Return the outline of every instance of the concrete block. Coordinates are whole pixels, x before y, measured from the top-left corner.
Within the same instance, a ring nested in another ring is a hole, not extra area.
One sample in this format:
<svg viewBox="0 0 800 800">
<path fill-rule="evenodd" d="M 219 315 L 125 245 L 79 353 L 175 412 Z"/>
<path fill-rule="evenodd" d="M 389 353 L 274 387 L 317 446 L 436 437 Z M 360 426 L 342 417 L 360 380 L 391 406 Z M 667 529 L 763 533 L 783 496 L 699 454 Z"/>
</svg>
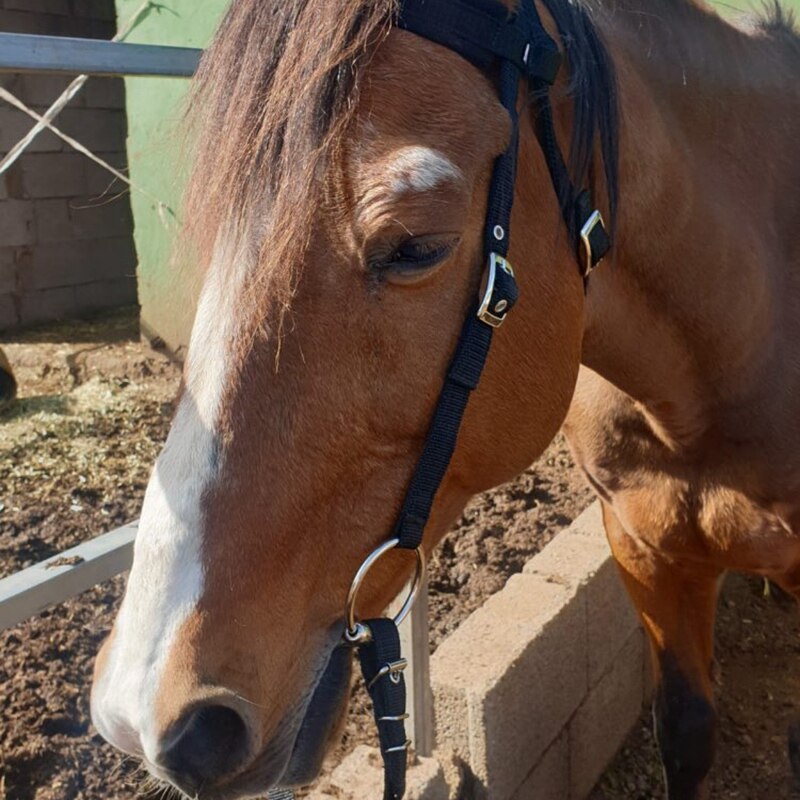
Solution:
<svg viewBox="0 0 800 800">
<path fill-rule="evenodd" d="M 41 243 L 26 254 L 24 267 L 19 270 L 20 289 L 25 293 L 54 288 L 72 286 L 97 280 L 99 270 L 97 262 L 92 258 L 91 242 L 72 242 L 68 247 L 61 243 Z"/>
<path fill-rule="evenodd" d="M 78 239 L 85 239 L 90 238 L 101 239 L 117 237 L 132 237 L 133 223 L 131 213 L 129 196 L 125 194 L 112 200 L 103 202 L 87 202 L 73 201 L 70 205 L 71 229 L 72 235 Z"/>
<path fill-rule="evenodd" d="M 9 167 L 7 171 L 0 177 L 0 183 L 3 187 L 2 195 L 7 198 L 20 199 L 24 199 L 25 195 L 23 187 L 23 174 L 21 164 L 17 161 Z"/>
<path fill-rule="evenodd" d="M 35 121 L 15 108 L 3 105 L 0 109 L 0 153 L 6 154 L 20 141 L 26 136 L 35 125 Z M 63 149 L 62 142 L 54 133 L 45 130 L 38 134 L 27 147 L 25 152 L 59 152 Z"/>
<path fill-rule="evenodd" d="M 116 26 L 113 20 L 108 18 L 110 13 L 107 9 L 101 14 L 105 18 L 58 13 L 32 13 L 8 8 L 7 3 L 4 9 L 0 9 L 0 29 L 5 32 L 26 33 L 94 38 L 111 39 L 115 32 Z M 18 0 L 21 4 L 28 8 L 28 0 Z M 31 2 L 43 2 L 43 0 L 31 0 Z"/>
<path fill-rule="evenodd" d="M 589 527 L 588 523 L 595 520 L 595 504 L 593 504 L 566 529 L 561 532 L 538 554 L 529 560 L 522 571 L 527 574 L 537 574 L 571 586 L 584 586 L 592 580 L 596 574 L 611 558 L 610 550 L 601 526 L 593 529 Z"/>
<path fill-rule="evenodd" d="M 108 40 L 112 39 L 116 32 L 116 22 L 111 19 L 105 19 L 73 16 L 75 17 L 56 17 L 56 19 L 67 19 L 72 21 L 72 27 L 80 31 L 77 35 L 83 36 L 87 38 L 95 38 Z"/>
<path fill-rule="evenodd" d="M 135 277 L 131 277 L 110 281 L 101 281 L 75 286 L 76 302 L 80 312 L 105 308 L 112 308 L 127 305 L 135 305 L 137 301 L 137 285 Z"/>
<path fill-rule="evenodd" d="M 79 16 L 88 17 L 97 20 L 103 20 L 112 22 L 116 22 L 116 14 L 113 0 L 73 0 L 74 13 Z"/>
<path fill-rule="evenodd" d="M 599 501 L 595 501 L 588 507 L 568 526 L 566 530 L 572 533 L 581 534 L 593 537 L 598 537 L 606 540 L 602 514 L 602 509 Z"/>
<path fill-rule="evenodd" d="M 10 330 L 19 327 L 20 322 L 16 298 L 10 294 L 0 294 L 0 331 Z"/>
<path fill-rule="evenodd" d="M 36 242 L 43 243 L 70 242 L 73 238 L 72 221 L 70 217 L 69 201 L 65 199 L 34 200 L 34 206 L 36 233 Z"/>
<path fill-rule="evenodd" d="M 112 109 L 125 109 L 125 91 L 124 80 L 117 78 L 98 78 L 91 78 L 85 85 L 82 92 L 85 104 L 89 108 Z"/>
<path fill-rule="evenodd" d="M 528 562 L 524 568 L 525 574 L 536 574 L 576 588 L 586 605 L 587 619 L 591 620 L 588 630 L 588 654 L 589 686 L 594 685 L 604 674 L 620 649 L 640 623 L 625 590 L 605 536 L 599 503 L 594 503 L 552 541 L 544 550 Z"/>
<path fill-rule="evenodd" d="M 66 318 L 77 315 L 77 308 L 74 287 L 60 287 L 24 293 L 19 297 L 19 319 L 20 325 L 27 325 L 42 322 Z"/>
<path fill-rule="evenodd" d="M 131 278 L 135 276 L 137 261 L 136 253 L 133 241 L 130 235 L 104 239 L 95 239 L 90 242 L 93 254 L 100 267 L 98 277 L 107 279 L 124 277 Z"/>
<path fill-rule="evenodd" d="M 641 630 L 641 624 L 622 582 L 616 562 L 611 557 L 588 586 L 588 615 L 592 622 L 589 628 L 589 674 L 590 686 L 594 685 L 601 677 L 615 658 L 619 649 L 634 631 Z"/>
<path fill-rule="evenodd" d="M 432 677 L 432 690 L 434 699 L 435 739 L 437 749 L 444 749 L 469 762 L 470 758 L 471 727 L 469 699 L 463 685 L 451 686 L 444 675 L 440 681 L 437 672 L 446 670 L 447 666 L 443 659 L 441 664 L 435 663 L 436 653 L 431 657 Z M 450 638 L 457 634 L 458 630 L 446 639 L 440 647 L 444 646 Z"/>
<path fill-rule="evenodd" d="M 30 251 L 30 266 L 20 270 L 20 284 L 24 291 L 84 284 L 133 277 L 135 272 L 136 259 L 132 241 L 127 236 L 108 239 L 75 240 L 66 247 L 61 244 L 40 244 Z"/>
<path fill-rule="evenodd" d="M 589 793 L 626 738 L 632 727 L 640 716 L 644 690 L 642 676 L 642 666 L 644 659 L 643 631 L 636 630 L 618 654 L 609 670 L 591 690 L 569 725 L 570 759 L 570 797 L 574 800 L 583 800 Z"/>
<path fill-rule="evenodd" d="M 569 762 L 569 738 L 566 729 L 549 748 L 522 784 L 513 795 L 513 800 L 566 800 L 569 796 L 570 767 Z"/>
<path fill-rule="evenodd" d="M 510 799 L 549 746 L 557 738 L 587 692 L 586 607 L 573 588 L 530 574 L 513 576 L 503 590 L 493 596 L 442 643 L 431 659 L 431 678 L 435 700 L 438 748 L 453 750 L 468 763 L 481 792 L 492 800 Z M 448 731 L 453 740 L 444 739 Z M 466 740 L 469 749 L 462 751 Z"/>
<path fill-rule="evenodd" d="M 25 74 L 20 76 L 21 86 L 17 93 L 27 104 L 44 109 L 49 107 L 63 92 L 71 82 L 72 78 L 58 75 L 36 74 Z M 80 106 L 84 104 L 84 94 L 86 87 L 70 101 L 70 107 Z M 58 117 L 54 124 L 59 125 Z"/>
<path fill-rule="evenodd" d="M 127 123 L 124 111 L 116 110 L 89 108 L 76 108 L 66 107 L 59 116 L 57 125 L 63 132 L 72 137 L 93 152 L 106 151 L 115 151 L 124 148 L 127 129 Z"/>
<path fill-rule="evenodd" d="M 307 800 L 326 800 L 333 797 L 343 800 L 364 800 L 368 798 L 378 798 L 383 796 L 383 768 L 379 753 L 376 749 L 361 744 L 334 770 L 326 785 L 310 794 Z M 449 800 L 449 790 L 444 778 L 443 770 L 435 758 L 419 759 L 408 768 L 406 800 Z"/>
<path fill-rule="evenodd" d="M 34 210 L 33 202 L 13 199 L 6 199 L 0 205 L 0 246 L 7 247 L 19 246 L 31 244 L 35 239 Z"/>
<path fill-rule="evenodd" d="M 93 199 L 104 196 L 110 192 L 113 195 L 128 191 L 128 187 L 123 184 L 104 168 L 86 159 L 84 167 L 85 171 L 86 193 L 88 197 Z M 123 152 L 97 152 L 96 154 L 110 165 L 127 175 L 127 155 Z"/>
<path fill-rule="evenodd" d="M 17 272 L 15 260 L 15 249 L 11 247 L 0 247 L 0 295 L 14 293 L 17 289 L 17 281 L 16 283 Z"/>
<path fill-rule="evenodd" d="M 67 15 L 71 13 L 70 3 L 69 0 L 4 0 L 3 6 L 7 9 L 39 13 L 58 14 Z"/>
<path fill-rule="evenodd" d="M 0 30 L 9 33 L 45 33 L 41 19 L 36 15 L 21 11 L 0 9 Z"/>
<path fill-rule="evenodd" d="M 23 155 L 18 162 L 21 167 L 24 197 L 40 199 L 78 196 L 86 194 L 86 175 L 84 165 L 85 157 L 77 153 L 34 153 Z"/>
</svg>

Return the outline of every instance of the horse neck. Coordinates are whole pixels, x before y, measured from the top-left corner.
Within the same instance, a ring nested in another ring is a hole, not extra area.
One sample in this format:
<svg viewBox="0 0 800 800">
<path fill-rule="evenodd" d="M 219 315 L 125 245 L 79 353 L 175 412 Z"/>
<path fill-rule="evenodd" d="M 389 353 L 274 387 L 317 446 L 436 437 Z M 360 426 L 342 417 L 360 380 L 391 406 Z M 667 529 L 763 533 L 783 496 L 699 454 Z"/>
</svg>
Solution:
<svg viewBox="0 0 800 800">
<path fill-rule="evenodd" d="M 798 212 L 797 179 L 795 124 L 800 110 L 800 50 L 787 34 L 784 42 L 751 36 L 728 25 L 712 13 L 682 0 L 622 0 L 599 11 L 596 19 L 617 68 L 620 100 L 620 209 L 614 255 L 592 275 L 588 294 L 583 362 L 650 409 L 668 408 L 691 429 L 705 426 L 710 408 L 763 391 L 777 357 L 776 332 L 786 298 L 787 256 Z"/>
</svg>

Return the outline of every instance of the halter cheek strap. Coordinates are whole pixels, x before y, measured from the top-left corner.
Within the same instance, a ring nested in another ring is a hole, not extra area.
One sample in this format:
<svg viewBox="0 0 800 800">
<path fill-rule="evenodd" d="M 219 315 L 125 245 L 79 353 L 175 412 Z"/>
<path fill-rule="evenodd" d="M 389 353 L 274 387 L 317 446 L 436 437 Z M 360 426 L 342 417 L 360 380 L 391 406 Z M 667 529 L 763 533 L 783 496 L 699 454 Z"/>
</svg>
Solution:
<svg viewBox="0 0 800 800">
<path fill-rule="evenodd" d="M 396 25 L 453 50 L 479 68 L 486 69 L 499 59 L 513 63 L 528 79 L 541 79 L 552 85 L 558 71 L 561 59 L 558 48 L 540 25 L 526 31 L 519 23 L 525 11 L 511 19 L 506 8 L 493 0 L 430 0 L 423 2 L 402 2 Z"/>
<path fill-rule="evenodd" d="M 418 583 L 425 564 L 420 547 L 434 499 L 449 465 L 470 394 L 478 386 L 494 333 L 516 304 L 519 294 L 514 272 L 507 258 L 517 165 L 519 130 L 517 103 L 520 81 L 525 77 L 532 91 L 536 112 L 536 133 L 584 281 L 610 248 L 610 240 L 598 211 L 593 207 L 589 193 L 575 189 L 556 138 L 549 92 L 561 62 L 558 49 L 543 27 L 533 0 L 522 0 L 515 16 L 496 0 L 402 0 L 395 25 L 456 52 L 482 70 L 499 63 L 499 99 L 512 121 L 512 134 L 507 150 L 496 159 L 491 181 L 483 240 L 483 253 L 487 271 L 485 290 L 471 305 L 445 379 L 421 455 L 408 488 L 390 540 L 368 557 L 353 583 L 356 589 L 370 565 L 387 549 L 396 547 L 418 551 Z M 354 624 L 354 590 L 350 591 L 346 640 L 358 648 L 363 674 L 372 700 L 384 760 L 385 800 L 401 800 L 405 791 L 406 751 L 409 744 L 405 732 L 405 689 L 397 626 L 393 620 L 376 619 Z"/>
<path fill-rule="evenodd" d="M 422 452 L 394 529 L 400 547 L 414 549 L 420 546 L 434 498 L 450 462 L 469 394 L 477 387 L 488 353 L 494 329 L 500 326 L 517 301 L 518 291 L 513 269 L 506 259 L 510 242 L 510 223 L 515 187 L 519 132 L 517 101 L 520 79 L 527 78 L 533 90 L 537 113 L 537 135 L 584 279 L 608 251 L 611 243 L 600 215 L 592 206 L 590 193 L 575 189 L 557 142 L 548 90 L 555 79 L 561 57 L 557 47 L 544 29 L 533 1 L 523 0 L 517 15 L 509 17 L 506 7 L 492 0 L 403 0 L 397 25 L 456 52 L 481 68 L 500 60 L 499 99 L 512 121 L 512 134 L 507 150 L 496 159 L 491 182 L 483 240 L 484 262 L 487 267 L 487 289 L 469 310 Z"/>
</svg>

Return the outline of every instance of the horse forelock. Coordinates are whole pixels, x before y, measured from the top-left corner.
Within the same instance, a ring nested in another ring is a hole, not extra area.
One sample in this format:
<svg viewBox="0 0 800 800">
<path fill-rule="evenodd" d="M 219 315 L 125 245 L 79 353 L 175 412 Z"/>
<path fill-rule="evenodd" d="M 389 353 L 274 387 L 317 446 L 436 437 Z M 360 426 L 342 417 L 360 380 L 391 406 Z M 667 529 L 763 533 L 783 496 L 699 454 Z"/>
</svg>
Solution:
<svg viewBox="0 0 800 800">
<path fill-rule="evenodd" d="M 195 81 L 189 118 L 194 166 L 185 197 L 185 242 L 203 270 L 210 264 L 222 230 L 236 231 L 241 220 L 254 237 L 253 248 L 265 247 L 268 237 L 256 237 L 268 212 L 270 234 L 253 288 L 260 291 L 266 282 L 270 291 L 258 293 L 285 308 L 291 300 L 313 226 L 313 218 L 338 167 L 359 100 L 363 74 L 376 49 L 389 33 L 399 0 L 272 0 L 265 2 L 234 0 L 202 62 Z M 617 205 L 618 137 L 616 86 L 613 65 L 585 4 L 545 0 L 545 5 L 555 21 L 569 60 L 570 86 L 576 112 L 569 163 L 576 186 L 586 182 L 597 138 L 601 143 L 609 210 L 613 221 Z M 518 0 L 502 0 L 513 9 Z"/>
<path fill-rule="evenodd" d="M 268 3 L 234 0 L 212 44 L 204 56 L 195 81 L 189 120 L 193 169 L 186 193 L 184 242 L 203 270 L 208 267 L 221 237 L 246 229 L 254 235 L 253 248 L 260 251 L 266 238 L 255 241 L 268 212 L 270 232 L 268 258 L 262 258 L 257 283 L 268 282 L 270 300 L 286 307 L 293 294 L 300 264 L 308 246 L 313 217 L 324 194 L 326 170 L 341 152 L 344 135 L 354 114 L 363 72 L 375 48 L 388 32 L 397 0 L 273 0 Z"/>
</svg>

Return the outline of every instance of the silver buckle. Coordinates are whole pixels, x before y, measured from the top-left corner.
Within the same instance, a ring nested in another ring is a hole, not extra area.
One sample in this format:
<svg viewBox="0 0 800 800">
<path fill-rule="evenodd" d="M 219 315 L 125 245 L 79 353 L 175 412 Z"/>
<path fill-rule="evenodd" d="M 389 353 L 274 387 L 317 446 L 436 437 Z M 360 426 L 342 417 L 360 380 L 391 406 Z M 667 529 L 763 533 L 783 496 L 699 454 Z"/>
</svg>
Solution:
<svg viewBox="0 0 800 800">
<path fill-rule="evenodd" d="M 408 751 L 411 745 L 411 740 L 406 740 L 406 742 L 402 745 L 388 748 L 382 752 L 385 754 L 399 752 Z"/>
<path fill-rule="evenodd" d="M 399 684 L 401 677 L 401 673 L 408 667 L 408 661 L 404 658 L 400 658 L 399 660 L 385 664 L 373 678 L 367 686 L 368 691 L 379 680 L 385 676 L 388 675 L 393 684 Z"/>
<path fill-rule="evenodd" d="M 593 255 L 591 242 L 590 238 L 595 228 L 599 225 L 604 226 L 604 222 L 599 210 L 595 210 L 590 216 L 580 231 L 580 236 L 583 247 L 585 261 L 583 277 L 587 278 L 599 263 L 593 264 Z"/>
<path fill-rule="evenodd" d="M 504 270 L 509 276 L 514 277 L 514 272 L 510 263 L 497 253 L 491 252 L 489 262 L 489 267 L 486 287 L 477 314 L 479 320 L 494 328 L 498 328 L 504 321 L 508 312 L 508 301 L 504 299 L 498 300 L 491 309 L 498 267 Z"/>
</svg>

